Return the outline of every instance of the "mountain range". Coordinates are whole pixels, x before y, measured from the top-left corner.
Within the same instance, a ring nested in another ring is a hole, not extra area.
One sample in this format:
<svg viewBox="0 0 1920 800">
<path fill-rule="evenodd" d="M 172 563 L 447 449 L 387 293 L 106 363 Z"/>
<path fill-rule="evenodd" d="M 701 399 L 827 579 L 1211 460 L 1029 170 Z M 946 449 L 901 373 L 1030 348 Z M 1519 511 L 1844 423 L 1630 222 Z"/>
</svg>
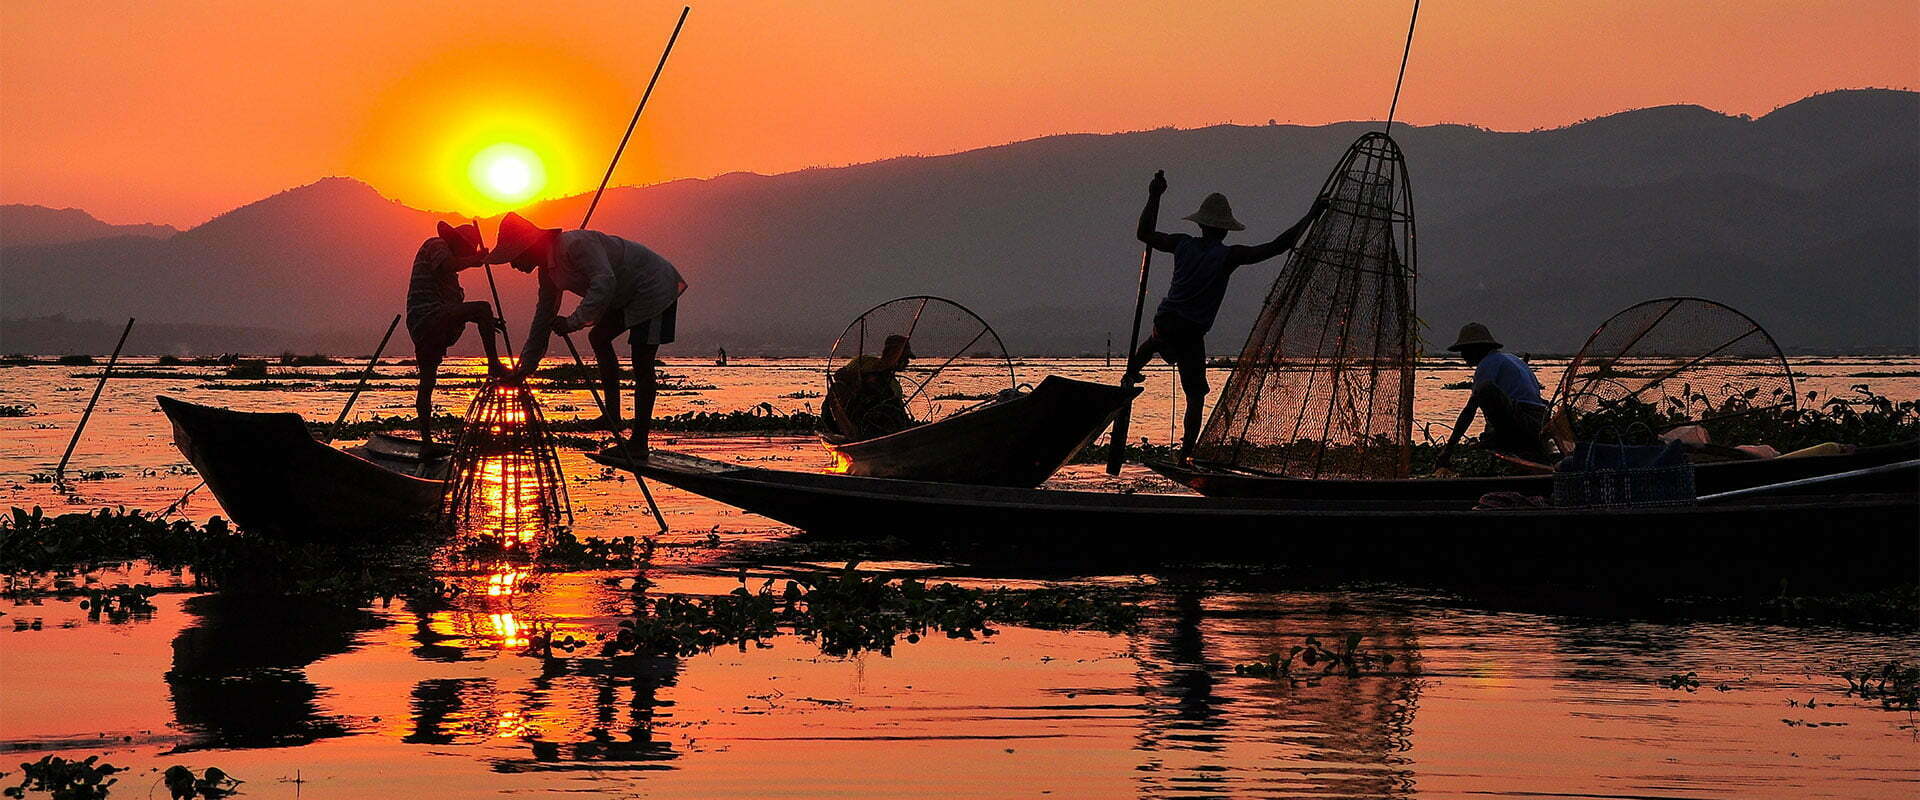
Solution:
<svg viewBox="0 0 1920 800">
<path fill-rule="evenodd" d="M 1643 299 L 1692 294 L 1723 301 L 1755 317 L 1791 352 L 1915 351 L 1920 343 L 1920 93 L 1853 89 L 1817 95 L 1751 119 L 1691 106 L 1642 108 L 1551 130 L 1503 133 L 1464 125 L 1394 126 L 1408 161 L 1417 225 L 1420 314 L 1436 349 L 1466 320 L 1484 321 L 1515 351 L 1571 353 L 1610 313 Z M 1256 242 L 1277 234 L 1301 214 L 1347 145 L 1378 123 L 1353 122 L 1316 126 L 1270 125 L 1054 136 L 952 154 L 771 175 L 738 174 L 608 190 L 593 227 L 642 241 L 675 262 L 690 285 L 679 315 L 680 341 L 666 353 L 691 356 L 723 345 L 736 355 L 824 353 L 846 323 L 865 308 L 899 295 L 934 294 L 958 300 L 991 321 L 1015 354 L 1092 354 L 1126 340 L 1141 253 L 1131 234 L 1153 170 L 1165 168 L 1171 187 L 1162 208 L 1162 230 L 1189 230 L 1180 220 L 1207 192 L 1224 191 L 1249 229 L 1229 241 Z M 254 341 L 358 342 L 365 353 L 403 300 L 412 254 L 442 215 L 405 206 L 350 178 L 329 178 L 254 202 L 175 235 L 159 226 L 91 226 L 72 212 L 8 206 L 0 216 L 0 349 L 51 352 L 39 318 L 98 319 L 106 340 L 128 315 L 173 326 L 129 343 L 143 352 L 267 349 Z M 1216 354 L 1235 354 L 1282 260 L 1240 271 L 1208 345 Z M 530 278 L 496 269 L 512 329 L 523 330 L 534 292 Z M 578 195 L 534 205 L 521 213 L 546 226 L 572 227 L 590 198 Z M 1164 290 L 1171 263 L 1162 255 L 1153 263 L 1153 298 Z M 469 299 L 488 296 L 484 276 L 467 273 Z"/>
</svg>

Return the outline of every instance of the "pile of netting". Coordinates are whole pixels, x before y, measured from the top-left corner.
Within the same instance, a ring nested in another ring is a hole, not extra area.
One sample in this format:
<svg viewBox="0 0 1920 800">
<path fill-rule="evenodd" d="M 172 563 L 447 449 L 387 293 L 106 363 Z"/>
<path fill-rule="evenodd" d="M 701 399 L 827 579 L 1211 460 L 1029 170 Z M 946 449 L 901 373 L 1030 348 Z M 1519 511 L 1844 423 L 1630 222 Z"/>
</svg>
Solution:
<svg viewBox="0 0 1920 800">
<path fill-rule="evenodd" d="M 453 452 L 448 487 L 443 499 L 442 515 L 461 535 L 494 538 L 508 548 L 535 545 L 557 526 L 571 524 L 571 508 L 553 437 L 544 419 L 538 401 L 525 385 L 490 380 L 474 399 L 468 411 L 466 426 Z"/>
<path fill-rule="evenodd" d="M 1412 397 L 1416 350 L 1414 222 L 1404 157 L 1391 137 L 1379 132 L 1365 134 L 1349 148 L 1320 191 L 1330 205 L 1299 243 L 1276 281 L 1194 450 L 1195 462 L 1253 472 L 1307 478 L 1329 477 L 1392 478 L 1407 475 L 1412 419 Z"/>
<path fill-rule="evenodd" d="M 1671 297 L 1641 302 L 1610 317 L 1592 335 L 1570 363 L 1555 394 L 1555 434 L 1563 439 L 1588 439 L 1597 436 L 1626 437 L 1646 431 L 1657 432 L 1684 424 L 1701 424 L 1713 433 L 1716 423 L 1796 406 L 1797 400 L 1792 370 L 1772 337 L 1754 320 L 1724 304 L 1695 297 Z"/>
</svg>

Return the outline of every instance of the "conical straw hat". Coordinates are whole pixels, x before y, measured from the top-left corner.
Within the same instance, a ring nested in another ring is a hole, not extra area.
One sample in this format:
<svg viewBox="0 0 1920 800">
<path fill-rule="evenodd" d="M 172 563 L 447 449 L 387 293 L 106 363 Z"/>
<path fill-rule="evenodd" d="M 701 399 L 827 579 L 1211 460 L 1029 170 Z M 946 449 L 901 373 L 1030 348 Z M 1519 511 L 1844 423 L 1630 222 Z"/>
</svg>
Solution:
<svg viewBox="0 0 1920 800">
<path fill-rule="evenodd" d="M 1219 228 L 1230 231 L 1242 231 L 1246 227 L 1234 218 L 1229 202 L 1223 194 L 1217 192 L 1208 195 L 1203 201 L 1198 211 L 1183 218 L 1203 226 Z"/>
<path fill-rule="evenodd" d="M 1469 346 L 1476 345 L 1485 345 L 1497 348 L 1504 347 L 1492 335 L 1486 326 L 1477 322 L 1470 322 L 1463 326 L 1460 331 L 1455 343 L 1449 346 L 1448 350 L 1457 352 Z"/>
</svg>

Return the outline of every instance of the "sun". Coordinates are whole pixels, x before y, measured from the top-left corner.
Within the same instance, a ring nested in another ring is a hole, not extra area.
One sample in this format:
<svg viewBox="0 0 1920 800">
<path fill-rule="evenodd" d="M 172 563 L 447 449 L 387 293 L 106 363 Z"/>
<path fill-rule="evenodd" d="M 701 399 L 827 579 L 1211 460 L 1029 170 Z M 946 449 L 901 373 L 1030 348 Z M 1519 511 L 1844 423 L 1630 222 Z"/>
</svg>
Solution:
<svg viewBox="0 0 1920 800">
<path fill-rule="evenodd" d="M 469 165 L 469 177 L 481 194 L 498 203 L 517 205 L 533 198 L 545 187 L 547 176 L 543 161 L 532 149 L 515 143 L 503 142 L 485 147 L 474 156 Z"/>
</svg>

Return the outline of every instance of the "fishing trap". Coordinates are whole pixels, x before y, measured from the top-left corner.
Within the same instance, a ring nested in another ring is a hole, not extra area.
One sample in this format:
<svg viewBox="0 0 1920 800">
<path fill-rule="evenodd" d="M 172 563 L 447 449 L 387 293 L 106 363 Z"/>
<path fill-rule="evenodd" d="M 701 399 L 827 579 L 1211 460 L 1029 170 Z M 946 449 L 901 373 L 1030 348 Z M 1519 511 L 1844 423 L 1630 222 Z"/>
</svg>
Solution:
<svg viewBox="0 0 1920 800">
<path fill-rule="evenodd" d="M 531 389 L 521 384 L 490 379 L 470 403 L 463 432 L 451 455 L 449 478 L 441 509 L 442 517 L 461 535 L 494 538 L 509 549 L 536 544 L 557 527 L 572 524 L 571 507 L 552 432 Z"/>
</svg>

